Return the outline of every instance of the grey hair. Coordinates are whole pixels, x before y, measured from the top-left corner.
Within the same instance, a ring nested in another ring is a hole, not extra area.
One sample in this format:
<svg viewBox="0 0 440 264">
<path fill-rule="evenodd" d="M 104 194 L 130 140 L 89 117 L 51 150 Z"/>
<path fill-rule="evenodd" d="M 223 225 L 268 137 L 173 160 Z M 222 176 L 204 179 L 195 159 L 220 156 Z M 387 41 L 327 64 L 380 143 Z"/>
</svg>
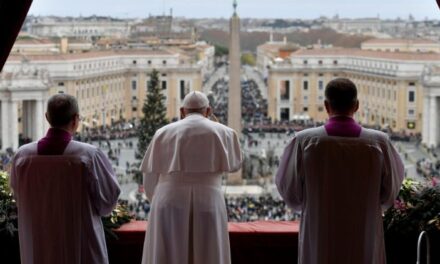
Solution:
<svg viewBox="0 0 440 264">
<path fill-rule="evenodd" d="M 52 127 L 63 127 L 69 124 L 75 116 L 79 114 L 79 110 L 78 103 L 75 97 L 64 93 L 59 93 L 49 98 L 47 105 L 47 115 L 48 121 Z"/>
<path fill-rule="evenodd" d="M 207 105 L 207 107 L 197 108 L 196 109 L 192 108 L 191 109 L 189 108 L 183 108 L 185 109 L 187 113 L 197 113 L 204 114 L 206 111 L 208 107 Z"/>
</svg>

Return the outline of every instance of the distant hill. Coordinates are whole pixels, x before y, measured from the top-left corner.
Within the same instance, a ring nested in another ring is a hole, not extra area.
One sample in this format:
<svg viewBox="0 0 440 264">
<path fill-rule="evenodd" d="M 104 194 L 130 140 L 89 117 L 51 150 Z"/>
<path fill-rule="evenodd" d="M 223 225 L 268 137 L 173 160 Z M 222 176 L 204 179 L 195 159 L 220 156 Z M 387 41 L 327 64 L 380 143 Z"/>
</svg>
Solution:
<svg viewBox="0 0 440 264">
<path fill-rule="evenodd" d="M 301 46 L 305 46 L 315 44 L 320 40 L 322 44 L 331 44 L 334 46 L 352 48 L 360 47 L 360 45 L 363 41 L 373 38 L 359 35 L 351 35 L 341 34 L 329 29 L 320 29 L 318 30 L 311 30 L 308 32 L 298 32 L 286 34 L 274 33 L 274 40 L 281 41 L 286 36 L 288 41 L 300 44 Z M 270 32 L 240 32 L 241 49 L 244 51 L 256 52 L 256 47 L 268 41 L 270 37 Z M 201 39 L 202 39 L 211 43 L 226 47 L 229 45 L 229 37 L 228 32 L 220 30 L 207 30 L 200 32 Z"/>
</svg>

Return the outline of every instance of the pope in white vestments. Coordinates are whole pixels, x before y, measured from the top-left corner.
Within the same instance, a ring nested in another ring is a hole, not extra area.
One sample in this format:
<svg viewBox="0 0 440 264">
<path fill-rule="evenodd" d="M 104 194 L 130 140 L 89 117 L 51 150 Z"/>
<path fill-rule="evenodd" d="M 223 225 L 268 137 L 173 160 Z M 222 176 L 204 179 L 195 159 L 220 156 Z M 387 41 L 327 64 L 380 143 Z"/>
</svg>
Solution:
<svg viewBox="0 0 440 264">
<path fill-rule="evenodd" d="M 207 118 L 211 111 L 207 97 L 202 92 L 190 92 L 184 99 L 181 110 L 182 120 L 163 127 L 156 132 L 147 150 L 141 165 L 141 170 L 144 177 L 144 187 L 146 195 L 151 202 L 151 208 L 144 248 L 142 264 L 225 264 L 230 263 L 230 251 L 226 208 L 223 194 L 221 188 L 221 180 L 224 173 L 238 171 L 241 167 L 242 158 L 238 138 L 234 130 Z"/>
<path fill-rule="evenodd" d="M 375 264 L 386 263 L 383 232 L 382 212 L 393 204 L 401 186 L 404 175 L 403 162 L 385 133 L 361 127 L 351 118 L 358 108 L 357 91 L 355 85 L 347 79 L 335 79 L 328 84 L 325 91 L 326 97 L 325 105 L 331 119 L 323 126 L 304 130 L 296 134 L 285 149 L 276 177 L 276 185 L 285 202 L 294 209 L 302 211 L 299 238 L 298 263 L 307 264 L 327 263 L 332 264 Z"/>
<path fill-rule="evenodd" d="M 11 185 L 18 208 L 18 229 L 19 233 L 21 264 L 79 264 L 83 263 L 100 264 L 108 263 L 107 249 L 101 217 L 110 214 L 117 202 L 120 190 L 111 164 L 103 152 L 91 145 L 72 140 L 72 136 L 77 129 L 79 122 L 78 105 L 75 97 L 65 94 L 57 94 L 49 99 L 46 116 L 51 126 L 46 136 L 38 141 L 23 146 L 19 149 L 14 157 L 11 172 Z"/>
</svg>

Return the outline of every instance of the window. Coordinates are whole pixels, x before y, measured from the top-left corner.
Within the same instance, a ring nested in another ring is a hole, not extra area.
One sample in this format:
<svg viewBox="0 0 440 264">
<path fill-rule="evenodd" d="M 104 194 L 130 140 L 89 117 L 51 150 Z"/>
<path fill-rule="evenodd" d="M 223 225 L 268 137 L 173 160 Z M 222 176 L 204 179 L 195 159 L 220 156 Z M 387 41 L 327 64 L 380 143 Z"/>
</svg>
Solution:
<svg viewBox="0 0 440 264">
<path fill-rule="evenodd" d="M 162 83 L 161 88 L 162 86 L 162 90 L 166 90 L 167 88 L 167 81 L 164 80 L 160 83 Z"/>
<path fill-rule="evenodd" d="M 164 59 L 162 62 L 163 65 L 166 65 L 167 63 L 166 59 L 165 61 Z"/>
<path fill-rule="evenodd" d="M 306 65 L 308 64 L 308 61 L 307 60 L 303 60 L 303 64 Z"/>
<path fill-rule="evenodd" d="M 411 102 L 415 102 L 415 91 L 409 91 L 408 96 L 408 101 Z"/>
<path fill-rule="evenodd" d="M 323 107 L 321 106 L 318 107 L 318 112 L 323 112 Z"/>
<path fill-rule="evenodd" d="M 319 65 L 322 65 L 323 63 L 322 59 L 321 61 L 320 59 L 318 62 Z"/>
<path fill-rule="evenodd" d="M 132 107 L 132 111 L 135 112 L 137 111 L 137 107 Z"/>
<path fill-rule="evenodd" d="M 132 90 L 136 90 L 137 88 L 137 81 L 136 80 L 132 80 L 131 84 Z"/>
<path fill-rule="evenodd" d="M 290 119 L 290 113 L 289 108 L 281 108 L 280 111 L 280 120 L 283 121 L 289 121 Z"/>
<path fill-rule="evenodd" d="M 149 64 L 147 65 L 149 65 L 153 64 L 152 63 L 151 59 L 150 61 L 149 59 L 147 63 Z"/>
<path fill-rule="evenodd" d="M 285 81 L 281 81 L 280 90 L 280 99 L 283 100 L 289 100 L 290 98 L 290 81 L 288 80 L 283 80 Z"/>
<path fill-rule="evenodd" d="M 318 82 L 318 88 L 319 90 L 323 90 L 324 84 L 323 86 L 323 82 L 324 81 L 320 80 Z"/>
<path fill-rule="evenodd" d="M 303 90 L 308 90 L 308 81 L 306 80 L 304 81 L 303 82 Z"/>
<path fill-rule="evenodd" d="M 180 96 L 181 100 L 183 100 L 186 94 L 189 93 L 190 89 L 190 87 L 189 82 L 185 82 L 185 80 L 180 80 Z"/>
<path fill-rule="evenodd" d="M 308 112 L 308 107 L 303 107 L 303 112 Z"/>
<path fill-rule="evenodd" d="M 132 100 L 137 100 L 137 97 L 136 96 L 132 96 Z"/>
<path fill-rule="evenodd" d="M 408 112 L 409 117 L 410 116 L 414 116 L 415 112 L 414 109 L 409 109 Z"/>
<path fill-rule="evenodd" d="M 333 62 L 334 65 L 337 65 L 338 63 L 337 59 L 336 61 L 335 59 Z"/>
<path fill-rule="evenodd" d="M 134 64 L 137 64 L 137 62 L 138 61 L 134 60 L 133 59 L 132 64 L 136 65 Z"/>
<path fill-rule="evenodd" d="M 60 82 L 59 81 L 58 86 L 64 86 L 64 82 Z"/>
</svg>

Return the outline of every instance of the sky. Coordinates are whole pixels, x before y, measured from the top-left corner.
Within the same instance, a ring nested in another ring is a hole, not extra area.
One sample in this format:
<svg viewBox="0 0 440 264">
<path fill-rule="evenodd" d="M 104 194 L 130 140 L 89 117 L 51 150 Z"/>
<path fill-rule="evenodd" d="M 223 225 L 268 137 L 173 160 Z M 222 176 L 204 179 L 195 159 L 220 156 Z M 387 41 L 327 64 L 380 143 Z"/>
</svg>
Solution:
<svg viewBox="0 0 440 264">
<path fill-rule="evenodd" d="M 418 20 L 423 20 L 426 16 L 430 19 L 440 19 L 440 10 L 435 0 L 368 0 L 364 1 L 356 0 L 238 0 L 238 13 L 241 18 L 295 18 L 308 19 L 323 16 L 331 17 L 338 13 L 340 17 L 354 18 L 367 17 L 393 18 L 407 18 L 410 13 Z M 172 7 L 174 16 L 181 16 L 189 18 L 229 18 L 233 11 L 232 0 L 33 0 L 29 14 L 38 15 L 79 16 L 99 15 L 123 18 L 143 18 L 149 15 L 161 15 L 165 12 L 168 13 Z"/>
</svg>

